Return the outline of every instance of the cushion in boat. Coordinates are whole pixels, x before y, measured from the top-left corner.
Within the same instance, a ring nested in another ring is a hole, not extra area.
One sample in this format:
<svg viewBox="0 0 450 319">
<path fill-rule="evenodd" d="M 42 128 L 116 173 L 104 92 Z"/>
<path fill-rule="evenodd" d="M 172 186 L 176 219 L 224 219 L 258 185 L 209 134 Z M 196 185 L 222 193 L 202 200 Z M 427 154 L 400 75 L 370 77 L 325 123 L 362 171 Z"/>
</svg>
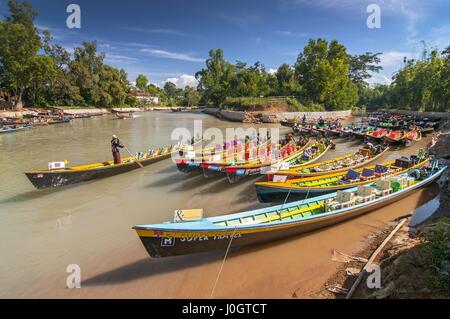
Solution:
<svg viewBox="0 0 450 319">
<path fill-rule="evenodd" d="M 388 167 L 387 166 L 379 165 L 377 164 L 375 168 L 375 173 L 379 173 L 382 174 L 387 172 L 388 171 Z"/>
<path fill-rule="evenodd" d="M 360 173 L 352 169 L 350 169 L 347 173 L 346 178 L 349 179 L 354 180 L 359 178 L 360 177 Z"/>
<path fill-rule="evenodd" d="M 374 177 L 375 175 L 375 171 L 371 169 L 365 168 L 364 168 L 362 172 L 362 176 L 366 177 L 367 178 Z"/>
</svg>

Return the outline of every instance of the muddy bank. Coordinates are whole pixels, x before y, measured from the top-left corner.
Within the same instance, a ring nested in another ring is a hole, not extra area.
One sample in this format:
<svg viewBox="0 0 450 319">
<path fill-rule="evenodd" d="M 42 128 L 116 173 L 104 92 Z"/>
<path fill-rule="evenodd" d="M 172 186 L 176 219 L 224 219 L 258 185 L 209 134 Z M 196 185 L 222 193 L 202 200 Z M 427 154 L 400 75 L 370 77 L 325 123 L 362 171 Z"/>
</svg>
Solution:
<svg viewBox="0 0 450 319">
<path fill-rule="evenodd" d="M 432 139 L 430 147 L 430 153 L 434 155 L 440 162 L 450 167 L 450 121 L 445 121 L 441 126 L 439 130 Z M 440 206 L 436 216 L 440 216 L 445 215 L 450 216 L 450 171 L 448 168 L 442 176 L 438 182 L 440 187 Z"/>
<path fill-rule="evenodd" d="M 413 215 L 400 229 L 376 257 L 375 264 L 380 266 L 381 272 L 381 287 L 377 289 L 370 289 L 366 283 L 369 275 L 364 275 L 360 285 L 352 298 L 448 298 L 450 294 L 450 255 L 448 247 L 450 236 L 449 174 L 448 169 L 438 181 L 439 189 L 439 194 L 425 205 L 418 208 L 413 214 L 426 214 L 426 221 Z M 328 279 L 315 296 L 321 298 L 345 298 L 355 281 L 365 262 L 380 245 L 395 227 L 396 220 L 373 233 L 363 249 L 352 256 L 357 258 L 341 258 L 341 262 L 335 273 Z M 442 163 L 450 165 L 450 147 L 449 124 L 447 120 L 433 137 L 429 144 L 430 152 Z"/>
</svg>

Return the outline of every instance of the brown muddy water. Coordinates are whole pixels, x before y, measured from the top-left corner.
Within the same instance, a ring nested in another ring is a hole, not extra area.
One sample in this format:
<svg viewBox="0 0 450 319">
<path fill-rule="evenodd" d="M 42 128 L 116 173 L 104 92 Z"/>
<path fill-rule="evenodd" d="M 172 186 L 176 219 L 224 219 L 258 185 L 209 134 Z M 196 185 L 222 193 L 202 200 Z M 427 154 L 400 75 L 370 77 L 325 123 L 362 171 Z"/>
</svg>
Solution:
<svg viewBox="0 0 450 319">
<path fill-rule="evenodd" d="M 170 134 L 175 127 L 185 127 L 192 130 L 194 120 L 203 120 L 203 128 L 216 127 L 222 129 L 240 126 L 247 128 L 250 124 L 223 122 L 213 117 L 196 113 L 151 112 L 130 120 L 118 120 L 110 116 L 75 120 L 71 123 L 33 129 L 0 136 L 0 297 L 121 298 L 209 298 L 220 269 L 224 252 L 218 252 L 151 260 L 132 228 L 135 224 L 153 223 L 171 220 L 174 210 L 181 208 L 204 208 L 206 216 L 232 213 L 251 208 L 268 206 L 257 202 L 252 179 L 231 186 L 225 178 L 205 178 L 201 175 L 190 176 L 179 173 L 170 159 L 121 175 L 53 190 L 36 191 L 22 172 L 29 169 L 45 168 L 50 161 L 69 160 L 71 165 L 103 161 L 111 157 L 109 141 L 112 133 L 117 134 L 130 150 L 135 151 L 170 144 Z M 344 223 L 301 236 L 233 251 L 229 254 L 219 278 L 213 297 L 222 298 L 290 298 L 295 291 L 298 297 L 312 297 L 335 270 L 337 265 L 331 261 L 331 251 L 336 249 L 350 254 L 361 249 L 372 232 L 398 217 L 411 213 L 414 209 L 435 197 L 438 191 L 435 184 L 387 207 Z M 324 156 L 324 160 L 352 152 L 362 145 L 358 142 L 337 139 L 337 148 Z M 70 263 L 81 266 L 81 289 L 66 289 L 67 267 Z M 429 141 L 424 139 L 408 147 L 391 151 L 379 160 L 386 161 L 402 155 L 414 154 Z"/>
</svg>

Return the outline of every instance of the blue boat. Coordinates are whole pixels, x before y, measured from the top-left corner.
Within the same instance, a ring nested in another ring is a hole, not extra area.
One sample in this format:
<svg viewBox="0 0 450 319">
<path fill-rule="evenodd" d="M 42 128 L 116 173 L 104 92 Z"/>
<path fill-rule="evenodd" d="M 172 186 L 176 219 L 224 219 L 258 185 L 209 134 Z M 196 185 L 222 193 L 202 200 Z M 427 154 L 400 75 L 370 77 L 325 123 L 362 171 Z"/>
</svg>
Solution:
<svg viewBox="0 0 450 319">
<path fill-rule="evenodd" d="M 0 127 L 0 133 L 10 133 L 23 130 L 29 128 L 28 126 L 18 126 L 14 127 L 10 126 L 6 126 L 4 127 Z"/>
<path fill-rule="evenodd" d="M 444 171 L 447 167 L 441 167 L 437 162 L 433 162 L 427 166 L 417 169 L 413 169 L 401 175 L 390 177 L 353 188 L 321 196 L 276 206 L 216 217 L 203 218 L 202 211 L 198 210 L 198 216 L 192 216 L 191 212 L 181 210 L 177 211 L 173 222 L 148 225 L 138 225 L 134 227 L 144 246 L 151 257 L 164 257 L 227 249 L 230 245 L 234 248 L 270 241 L 296 235 L 338 223 L 387 205 L 409 195 L 410 193 L 435 181 Z"/>
</svg>

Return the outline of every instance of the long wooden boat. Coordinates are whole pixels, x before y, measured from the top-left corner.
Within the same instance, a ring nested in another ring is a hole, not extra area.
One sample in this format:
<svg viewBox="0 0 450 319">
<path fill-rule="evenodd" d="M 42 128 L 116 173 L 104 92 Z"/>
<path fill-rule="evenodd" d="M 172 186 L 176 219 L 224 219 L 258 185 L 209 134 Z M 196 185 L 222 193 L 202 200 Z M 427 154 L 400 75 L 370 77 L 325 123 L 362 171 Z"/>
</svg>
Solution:
<svg viewBox="0 0 450 319">
<path fill-rule="evenodd" d="M 381 182 L 367 184 L 361 187 L 295 202 L 233 214 L 206 218 L 198 215 L 197 220 L 193 219 L 185 220 L 183 210 L 176 211 L 176 218 L 173 222 L 145 225 L 137 225 L 133 227 L 150 256 L 156 258 L 212 251 L 226 251 L 229 247 L 234 248 L 272 241 L 293 236 L 336 224 L 350 219 L 397 201 L 415 191 L 432 183 L 440 177 L 446 167 L 436 166 L 407 174 L 403 174 L 394 180 L 387 179 Z"/>
<path fill-rule="evenodd" d="M 324 194 L 357 186 L 371 181 L 375 181 L 387 176 L 395 176 L 403 173 L 409 170 L 422 167 L 429 162 L 430 158 L 426 156 L 420 160 L 415 156 L 408 158 L 401 158 L 394 161 L 386 162 L 380 165 L 373 165 L 361 168 L 355 170 L 351 169 L 346 172 L 337 173 L 321 176 L 294 179 L 278 182 L 260 182 L 254 183 L 259 200 L 263 202 L 269 201 L 284 200 L 289 194 L 289 198 L 295 198 L 307 196 L 314 194 Z"/>
<path fill-rule="evenodd" d="M 71 119 L 67 118 L 56 118 L 58 119 L 53 119 L 49 121 L 48 122 L 49 125 L 60 124 L 67 123 L 71 122 Z"/>
<path fill-rule="evenodd" d="M 415 130 L 403 131 L 398 130 L 396 131 L 392 131 L 385 136 L 384 139 L 388 142 L 393 144 L 406 143 L 410 143 L 414 141 L 418 141 L 421 139 L 422 135 L 420 131 L 419 130 Z"/>
<path fill-rule="evenodd" d="M 15 127 L 8 126 L 4 127 L 0 127 L 0 133 L 10 133 L 24 130 L 30 127 L 28 126 L 19 126 Z"/>
<path fill-rule="evenodd" d="M 319 176 L 347 171 L 350 169 L 356 169 L 365 166 L 383 156 L 389 149 L 389 147 L 381 148 L 379 152 L 375 154 L 369 149 L 364 147 L 359 150 L 355 153 L 329 160 L 317 163 L 307 165 L 303 165 L 291 168 L 287 170 L 273 170 L 266 173 L 268 180 L 272 180 L 274 177 L 281 176 L 287 176 L 287 178 L 299 178 Z"/>
<path fill-rule="evenodd" d="M 65 167 L 58 169 L 51 169 L 27 171 L 25 174 L 32 184 L 38 189 L 58 187 L 96 179 L 108 177 L 131 171 L 140 167 L 131 156 L 122 159 L 121 164 L 114 164 L 112 160 L 98 163 L 69 167 Z M 177 152 L 181 149 L 178 147 L 168 146 L 170 147 L 164 147 L 154 151 L 143 154 L 137 159 L 141 164 L 145 166 L 171 157 L 173 152 Z"/>
<path fill-rule="evenodd" d="M 366 137 L 374 139 L 382 139 L 388 134 L 388 130 L 384 128 L 379 128 L 381 129 L 377 129 L 370 131 L 366 132 L 365 135 Z"/>
<path fill-rule="evenodd" d="M 331 145 L 326 146 L 322 143 L 315 143 L 310 147 L 308 143 L 303 146 L 299 147 L 294 151 L 290 153 L 286 153 L 285 155 L 281 157 L 281 162 L 287 163 L 289 165 L 299 165 L 307 163 L 311 163 L 317 160 L 325 154 L 331 147 Z M 261 174 L 262 170 L 271 166 L 274 163 L 270 160 L 262 162 L 261 160 L 257 160 L 256 162 L 233 166 L 226 167 L 226 171 L 227 177 L 230 183 L 234 183 L 239 181 L 244 178 Z M 310 157 L 303 157 L 305 151 L 312 149 L 312 148 L 316 148 L 318 150 Z"/>
<path fill-rule="evenodd" d="M 206 177 L 216 176 L 221 174 L 226 173 L 226 168 L 233 165 L 241 165 L 247 163 L 252 163 L 257 161 L 258 156 L 260 152 L 259 150 L 267 147 L 266 143 L 262 144 L 264 145 L 251 147 L 251 143 L 246 146 L 242 144 L 238 144 L 237 147 L 233 147 L 229 148 L 229 152 L 227 152 L 221 156 L 214 155 L 204 160 L 204 162 L 200 164 L 203 170 L 203 175 Z"/>
<path fill-rule="evenodd" d="M 117 118 L 122 119 L 127 119 L 132 118 L 134 117 L 132 113 L 130 112 L 116 112 L 114 113 Z"/>
<path fill-rule="evenodd" d="M 416 141 L 420 141 L 422 137 L 421 131 L 419 130 L 413 130 L 406 132 L 403 136 L 402 141 L 409 142 Z"/>
<path fill-rule="evenodd" d="M 343 128 L 341 127 L 337 128 L 326 128 L 325 131 L 327 135 L 336 136 L 342 136 L 343 134 Z"/>
<path fill-rule="evenodd" d="M 189 173 L 202 170 L 201 164 L 208 161 L 217 156 L 221 158 L 226 157 L 228 154 L 229 150 L 225 148 L 221 145 L 220 147 L 209 147 L 192 151 L 190 152 L 185 152 L 185 154 L 180 154 L 180 158 L 176 159 L 175 163 L 179 171 L 185 173 Z"/>
<path fill-rule="evenodd" d="M 404 137 L 404 133 L 400 130 L 392 130 L 394 131 L 390 131 L 384 138 L 387 142 L 393 143 L 397 143 L 401 142 Z"/>
<path fill-rule="evenodd" d="M 203 171 L 204 176 L 207 177 L 219 175 L 226 173 L 226 168 L 232 166 L 250 164 L 248 165 L 258 164 L 258 151 L 255 147 L 247 149 L 247 154 L 244 146 L 242 145 L 241 149 L 238 149 L 236 153 L 228 156 L 216 159 L 212 158 L 209 160 L 201 164 Z M 310 142 L 308 138 L 300 147 L 301 149 L 306 147 Z M 262 148 L 266 147 L 265 143 Z"/>
</svg>

